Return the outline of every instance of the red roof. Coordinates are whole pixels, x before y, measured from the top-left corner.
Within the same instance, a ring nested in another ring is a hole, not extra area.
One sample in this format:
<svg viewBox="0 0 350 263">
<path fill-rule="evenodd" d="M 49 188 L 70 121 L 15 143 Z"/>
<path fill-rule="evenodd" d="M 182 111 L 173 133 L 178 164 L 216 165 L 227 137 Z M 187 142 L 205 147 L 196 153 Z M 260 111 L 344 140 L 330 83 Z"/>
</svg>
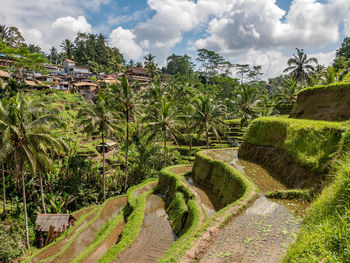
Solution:
<svg viewBox="0 0 350 263">
<path fill-rule="evenodd" d="M 67 62 L 72 63 L 78 63 L 74 61 L 69 59 L 66 59 Z"/>
</svg>

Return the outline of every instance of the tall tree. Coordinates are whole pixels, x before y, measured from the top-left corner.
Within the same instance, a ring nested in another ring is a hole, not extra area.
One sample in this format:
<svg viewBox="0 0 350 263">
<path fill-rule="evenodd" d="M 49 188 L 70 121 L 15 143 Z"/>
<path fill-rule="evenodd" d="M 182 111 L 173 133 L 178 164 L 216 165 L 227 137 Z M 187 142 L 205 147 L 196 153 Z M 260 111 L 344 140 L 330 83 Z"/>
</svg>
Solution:
<svg viewBox="0 0 350 263">
<path fill-rule="evenodd" d="M 296 48 L 297 52 L 297 55 L 293 54 L 293 57 L 289 59 L 287 63 L 288 67 L 283 71 L 286 72 L 290 72 L 291 74 L 295 79 L 300 81 L 301 88 L 303 85 L 304 80 L 308 83 L 310 83 L 310 76 L 315 69 L 315 67 L 311 64 L 313 63 L 318 64 L 318 60 L 314 57 L 308 58 L 303 49 Z"/>
<path fill-rule="evenodd" d="M 206 49 L 198 49 L 197 52 L 197 59 L 196 59 L 200 64 L 201 62 L 201 67 L 204 71 L 205 73 L 206 81 L 208 81 L 208 78 L 213 76 L 218 73 L 220 68 L 223 64 L 227 63 L 222 56 L 213 51 Z"/>
<path fill-rule="evenodd" d="M 346 37 L 343 41 L 340 48 L 336 50 L 336 58 L 344 57 L 346 60 L 350 59 L 350 37 Z"/>
<path fill-rule="evenodd" d="M 163 139 L 164 168 L 167 164 L 167 139 L 168 135 L 177 143 L 175 132 L 177 132 L 176 128 L 177 122 L 177 112 L 174 106 L 174 102 L 170 101 L 165 97 L 162 97 L 161 100 L 156 103 L 149 108 L 148 112 L 142 121 L 146 122 L 151 130 L 151 133 L 148 140 L 149 141 L 156 137 L 158 134 L 162 134 Z"/>
<path fill-rule="evenodd" d="M 119 121 L 120 119 L 116 112 L 110 110 L 110 108 L 106 99 L 106 95 L 101 92 L 98 95 L 97 100 L 95 104 L 91 102 L 88 107 L 80 109 L 77 115 L 78 121 L 79 119 L 78 125 L 84 127 L 82 131 L 90 135 L 97 131 L 101 134 L 102 146 L 103 168 L 103 200 L 107 199 L 106 198 L 106 190 L 105 167 L 105 147 L 106 149 L 105 139 L 110 137 L 112 134 L 116 134 L 117 131 L 120 131 Z"/>
<path fill-rule="evenodd" d="M 125 141 L 126 145 L 125 160 L 125 182 L 124 189 L 127 190 L 128 172 L 128 165 L 129 143 L 129 128 L 130 120 L 134 120 L 136 123 L 136 118 L 138 102 L 138 97 L 133 86 L 129 85 L 127 76 L 124 76 L 122 79 L 120 84 L 114 84 L 110 86 L 112 91 L 111 97 L 113 98 L 113 102 L 117 110 L 122 112 L 124 115 L 124 119 L 126 126 L 126 136 Z"/>
</svg>

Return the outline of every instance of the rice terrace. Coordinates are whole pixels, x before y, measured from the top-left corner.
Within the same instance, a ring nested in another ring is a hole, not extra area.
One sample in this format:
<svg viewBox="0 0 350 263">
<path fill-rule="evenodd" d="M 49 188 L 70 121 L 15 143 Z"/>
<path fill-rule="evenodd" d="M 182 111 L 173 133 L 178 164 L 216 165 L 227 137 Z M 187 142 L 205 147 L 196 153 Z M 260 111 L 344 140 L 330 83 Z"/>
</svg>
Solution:
<svg viewBox="0 0 350 263">
<path fill-rule="evenodd" d="M 14 1 L 0 0 L 0 172 L 1 176 L 0 225 L 0 263 L 24 262 L 57 263 L 146 263 L 150 262 L 209 263 L 347 263 L 350 259 L 350 0 L 134 0 L 130 1 L 110 0 L 63 1 L 41 0 Z"/>
</svg>

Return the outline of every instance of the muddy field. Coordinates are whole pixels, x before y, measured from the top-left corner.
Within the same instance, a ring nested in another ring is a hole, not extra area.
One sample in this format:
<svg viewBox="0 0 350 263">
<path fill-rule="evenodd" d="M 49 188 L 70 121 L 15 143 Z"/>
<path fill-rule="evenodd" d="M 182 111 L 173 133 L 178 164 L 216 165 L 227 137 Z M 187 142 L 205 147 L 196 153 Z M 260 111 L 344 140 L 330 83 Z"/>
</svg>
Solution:
<svg viewBox="0 0 350 263">
<path fill-rule="evenodd" d="M 129 262 L 137 263 L 152 262 L 157 262 L 165 253 L 170 247 L 173 242 L 175 242 L 176 238 L 169 223 L 165 209 L 165 204 L 162 198 L 156 195 L 152 194 L 147 197 L 145 215 L 139 234 L 137 238 L 128 249 L 127 249 L 113 262 L 118 262 L 122 263 Z"/>
<path fill-rule="evenodd" d="M 102 213 L 96 221 L 76 238 L 65 252 L 60 256 L 49 262 L 66 263 L 70 262 L 88 247 L 94 239 L 98 232 L 108 220 L 112 219 L 113 216 L 117 216 L 120 212 L 122 208 L 126 205 L 126 197 L 119 197 L 108 202 L 103 209 Z"/>
</svg>

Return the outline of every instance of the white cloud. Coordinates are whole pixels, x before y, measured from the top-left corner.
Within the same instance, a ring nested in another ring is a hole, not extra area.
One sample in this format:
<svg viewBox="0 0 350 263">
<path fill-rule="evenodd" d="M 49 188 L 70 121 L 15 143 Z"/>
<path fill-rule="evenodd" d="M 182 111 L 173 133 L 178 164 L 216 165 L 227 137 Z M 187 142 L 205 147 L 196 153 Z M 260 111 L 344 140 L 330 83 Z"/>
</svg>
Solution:
<svg viewBox="0 0 350 263">
<path fill-rule="evenodd" d="M 62 37 L 52 32 L 51 24 L 63 17 L 78 17 L 76 22 L 72 20 L 74 28 L 80 23 L 84 22 L 83 19 L 79 19 L 80 15 L 85 17 L 87 10 L 98 10 L 102 5 L 110 3 L 110 0 L 87 0 L 83 1 L 75 0 L 56 0 L 52 1 L 44 0 L 27 0 L 23 1 L 5 0 L 0 0 L 0 21 L 6 22 L 6 25 L 18 27 L 25 37 L 28 43 L 39 44 L 46 52 L 51 47 L 59 43 L 64 39 L 66 32 L 60 31 L 63 33 Z M 66 28 L 68 33 L 73 30 Z M 42 34 L 39 38 L 38 30 Z"/>
<path fill-rule="evenodd" d="M 350 12 L 348 18 L 347 17 L 344 21 L 344 35 L 348 37 L 350 37 Z"/>
<path fill-rule="evenodd" d="M 136 44 L 135 40 L 135 36 L 133 32 L 132 31 L 127 29 L 123 29 L 122 27 L 119 27 L 114 30 L 113 30 L 109 36 L 109 41 L 111 46 L 115 46 L 119 48 L 120 50 L 127 58 L 132 59 L 138 59 L 143 55 L 143 51 L 140 46 Z"/>
<path fill-rule="evenodd" d="M 89 24 L 84 16 L 80 16 L 76 18 L 69 16 L 65 17 L 62 17 L 57 19 L 51 24 L 52 34 L 52 38 L 55 39 L 64 39 L 69 38 L 67 39 L 72 39 L 76 37 L 77 33 L 81 32 L 82 33 L 91 33 L 92 31 L 92 26 Z"/>
</svg>

